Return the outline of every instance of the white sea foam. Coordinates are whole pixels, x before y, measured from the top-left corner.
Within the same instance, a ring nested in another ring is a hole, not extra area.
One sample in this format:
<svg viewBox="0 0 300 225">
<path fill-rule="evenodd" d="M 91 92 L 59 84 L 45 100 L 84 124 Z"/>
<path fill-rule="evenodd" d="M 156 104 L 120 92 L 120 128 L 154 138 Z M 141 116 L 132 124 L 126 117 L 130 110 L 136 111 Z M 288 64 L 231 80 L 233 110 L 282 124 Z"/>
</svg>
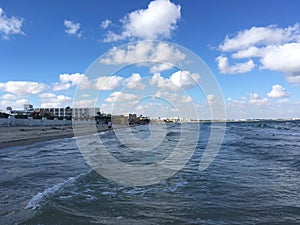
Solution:
<svg viewBox="0 0 300 225">
<path fill-rule="evenodd" d="M 75 177 L 72 177 L 68 179 L 46 189 L 42 192 L 40 192 L 32 197 L 30 201 L 26 204 L 25 209 L 32 209 L 32 210 L 36 209 L 40 207 L 40 201 L 44 198 L 56 192 L 61 189 L 61 188 L 67 184 L 71 183 L 78 179 L 80 177 L 86 174 L 87 173 L 82 173 Z"/>
</svg>

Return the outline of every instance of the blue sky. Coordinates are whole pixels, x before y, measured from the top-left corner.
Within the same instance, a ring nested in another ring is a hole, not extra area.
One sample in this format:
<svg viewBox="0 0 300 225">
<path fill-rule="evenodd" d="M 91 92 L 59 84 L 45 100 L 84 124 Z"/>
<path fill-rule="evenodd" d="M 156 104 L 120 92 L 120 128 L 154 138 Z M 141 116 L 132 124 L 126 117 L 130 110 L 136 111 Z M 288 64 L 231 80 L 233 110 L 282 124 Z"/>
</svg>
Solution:
<svg viewBox="0 0 300 225">
<path fill-rule="evenodd" d="M 240 1 L 236 0 L 216 1 L 171 1 L 167 0 L 141 1 L 41 1 L 1 0 L 0 8 L 0 109 L 4 109 L 8 106 L 21 109 L 24 103 L 31 103 L 37 107 L 62 107 L 72 105 L 80 79 L 86 79 L 85 71 L 97 58 L 113 48 L 134 41 L 152 40 L 165 41 L 185 47 L 201 57 L 214 74 L 217 81 L 222 90 L 228 118 L 283 118 L 300 117 L 300 95 L 299 91 L 300 77 L 300 1 Z M 191 75 L 195 72 L 179 73 L 174 69 L 151 72 L 140 66 L 125 69 L 113 77 L 114 86 L 102 88 L 104 95 L 96 101 L 103 111 L 110 112 L 113 106 L 118 109 L 117 113 L 127 113 L 120 102 L 136 101 L 137 93 L 124 93 L 124 86 L 141 89 L 142 84 L 140 78 L 150 77 L 160 94 L 166 98 L 178 91 L 166 86 L 180 80 L 177 85 L 188 92 L 201 117 L 209 117 L 209 112 L 204 113 L 204 105 L 210 105 L 217 100 L 213 94 L 207 93 L 202 96 L 203 101 L 196 98 L 200 91 L 194 90 L 186 78 L 187 74 Z M 148 100 L 135 109 L 150 116 L 154 113 L 168 116 L 167 108 L 155 106 L 153 111 Z M 156 76 L 158 80 L 154 83 L 155 73 L 159 73 L 160 77 Z M 100 86 L 95 79 L 96 91 Z M 199 82 L 203 75 L 199 74 Z M 196 75 L 194 80 L 198 80 Z"/>
</svg>

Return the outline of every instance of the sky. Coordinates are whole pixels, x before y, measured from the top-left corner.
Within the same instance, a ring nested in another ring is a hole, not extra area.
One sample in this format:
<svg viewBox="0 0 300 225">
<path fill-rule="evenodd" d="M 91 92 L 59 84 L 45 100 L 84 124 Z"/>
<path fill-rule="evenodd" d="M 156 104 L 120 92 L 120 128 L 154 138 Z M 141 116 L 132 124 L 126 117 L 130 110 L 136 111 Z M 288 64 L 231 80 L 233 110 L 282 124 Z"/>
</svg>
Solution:
<svg viewBox="0 0 300 225">
<path fill-rule="evenodd" d="M 211 118 L 220 105 L 224 108 L 228 119 L 272 118 L 300 118 L 300 2 L 296 0 L 277 0 L 251 1 L 229 0 L 221 1 L 213 0 L 201 1 L 157 0 L 151 1 L 137 0 L 127 1 L 117 0 L 63 1 L 0 0 L 0 110 L 5 110 L 8 105 L 16 109 L 22 109 L 24 104 L 31 103 L 36 107 L 97 106 L 105 113 L 126 114 L 130 111 L 152 117 L 194 117 L 195 114 L 179 114 L 182 109 L 192 107 L 198 118 Z M 197 55 L 204 67 L 210 68 L 208 72 L 187 67 L 179 67 L 190 60 L 189 53 Z M 110 66 L 119 70 L 113 74 L 105 74 L 104 69 Z M 140 60 L 154 60 L 155 63 L 138 63 Z M 211 86 L 219 90 L 210 90 Z M 216 82 L 212 86 L 208 82 Z M 97 71 L 92 70 L 97 67 Z"/>
</svg>

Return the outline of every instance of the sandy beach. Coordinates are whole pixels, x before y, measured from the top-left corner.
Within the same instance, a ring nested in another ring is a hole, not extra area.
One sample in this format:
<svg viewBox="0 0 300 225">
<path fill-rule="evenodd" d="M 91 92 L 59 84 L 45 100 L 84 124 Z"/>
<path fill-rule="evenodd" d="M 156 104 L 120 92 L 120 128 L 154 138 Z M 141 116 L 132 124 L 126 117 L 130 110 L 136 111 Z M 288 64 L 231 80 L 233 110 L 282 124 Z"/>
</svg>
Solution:
<svg viewBox="0 0 300 225">
<path fill-rule="evenodd" d="M 69 138 L 74 137 L 73 129 L 72 126 L 28 126 L 24 127 L 0 127 L 0 149 L 5 148 L 17 146 L 27 145 L 50 140 L 64 138 Z M 97 127 L 99 133 L 109 129 L 105 126 L 101 127 Z M 114 126 L 114 130 L 120 128 L 120 126 Z"/>
</svg>

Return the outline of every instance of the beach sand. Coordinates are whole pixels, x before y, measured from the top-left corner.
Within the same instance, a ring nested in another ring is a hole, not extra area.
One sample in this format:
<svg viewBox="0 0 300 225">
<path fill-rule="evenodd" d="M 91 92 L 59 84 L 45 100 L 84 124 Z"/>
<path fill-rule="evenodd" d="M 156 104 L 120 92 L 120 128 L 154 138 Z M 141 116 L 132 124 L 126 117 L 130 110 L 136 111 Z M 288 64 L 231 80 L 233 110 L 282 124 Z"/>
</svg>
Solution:
<svg viewBox="0 0 300 225">
<path fill-rule="evenodd" d="M 34 143 L 46 141 L 56 139 L 65 138 L 69 138 L 74 137 L 74 134 L 72 126 L 27 126 L 25 127 L 0 127 L 0 149 L 4 148 L 34 144 Z M 107 131 L 109 129 L 105 126 L 97 127 L 98 132 Z M 128 127 L 124 125 L 122 126 L 114 126 L 114 129 Z M 84 132 L 80 135 L 87 135 Z M 75 134 L 78 136 L 78 133 Z"/>
</svg>

